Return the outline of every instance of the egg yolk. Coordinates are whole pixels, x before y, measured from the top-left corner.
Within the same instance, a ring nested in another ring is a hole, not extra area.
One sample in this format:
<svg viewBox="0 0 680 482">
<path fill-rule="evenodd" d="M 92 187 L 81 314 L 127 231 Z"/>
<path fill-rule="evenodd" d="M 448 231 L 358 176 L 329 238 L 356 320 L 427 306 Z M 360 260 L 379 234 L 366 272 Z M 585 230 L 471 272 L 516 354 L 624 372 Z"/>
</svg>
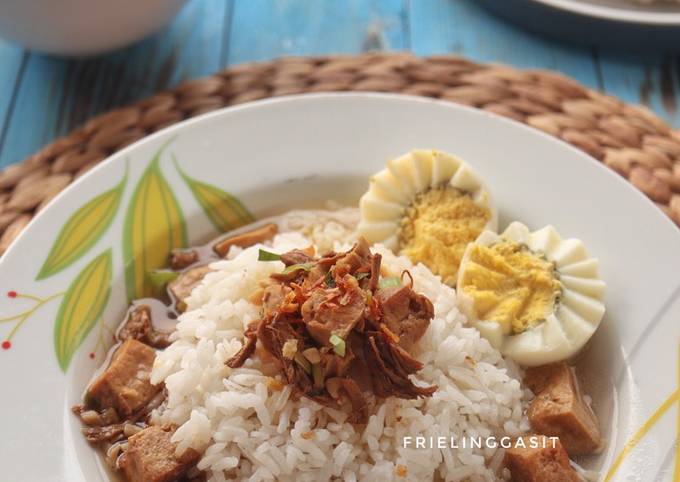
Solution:
<svg viewBox="0 0 680 482">
<path fill-rule="evenodd" d="M 502 242 L 490 247 L 475 245 L 470 249 L 469 260 L 459 287 L 474 300 L 474 306 L 479 320 L 494 321 L 500 323 L 505 334 L 517 334 L 535 326 L 546 319 L 553 309 L 562 289 L 553 264 L 519 244 L 508 242 Z"/>
<path fill-rule="evenodd" d="M 400 253 L 410 258 L 414 263 L 422 262 L 434 273 L 441 276 L 444 282 L 451 285 L 455 284 L 458 271 L 466 246 L 477 238 L 491 217 L 489 210 L 476 204 L 470 196 L 450 186 L 430 189 L 418 195 L 410 207 L 406 211 L 400 225 L 399 233 Z"/>
</svg>

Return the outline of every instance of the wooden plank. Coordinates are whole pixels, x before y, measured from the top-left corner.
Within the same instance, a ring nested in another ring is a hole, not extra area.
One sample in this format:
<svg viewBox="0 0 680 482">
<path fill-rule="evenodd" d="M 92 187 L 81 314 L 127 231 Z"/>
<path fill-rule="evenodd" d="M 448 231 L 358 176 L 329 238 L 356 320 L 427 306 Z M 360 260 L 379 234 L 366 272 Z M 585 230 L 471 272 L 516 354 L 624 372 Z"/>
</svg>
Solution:
<svg viewBox="0 0 680 482">
<path fill-rule="evenodd" d="M 0 148 L 0 166 L 21 160 L 55 138 L 68 132 L 94 115 L 145 97 L 173 86 L 184 80 L 214 73 L 219 67 L 231 4 L 222 0 L 201 0 L 188 3 L 172 24 L 157 34 L 131 47 L 97 58 L 82 60 L 67 60 L 31 53 L 20 85 L 12 114 L 8 122 L 4 144 Z"/>
<path fill-rule="evenodd" d="M 591 87 L 600 89 L 627 102 L 645 104 L 667 121 L 676 126 L 680 125 L 677 94 L 679 88 L 678 79 L 680 64 L 677 57 L 666 54 L 647 53 L 639 54 L 577 46 L 553 40 L 534 34 L 495 17 L 471 0 L 455 0 L 444 2 L 436 0 L 423 0 L 411 3 L 410 14 L 412 47 L 416 53 L 423 55 L 452 52 L 467 56 L 476 60 L 505 63 L 521 67 L 537 67 L 560 71 Z"/>
<path fill-rule="evenodd" d="M 677 57 L 668 54 L 656 53 L 637 54 L 608 51 L 602 51 L 599 55 L 604 90 L 608 93 L 616 96 L 628 102 L 644 104 L 674 126 L 680 126 L 680 114 L 678 110 L 678 75 L 680 64 Z"/>
<path fill-rule="evenodd" d="M 223 60 L 224 65 L 252 61 L 265 60 L 284 55 L 305 55 L 339 53 L 357 53 L 368 50 L 400 50 L 408 47 L 407 24 L 405 3 L 401 0 L 383 0 L 315 1 L 281 0 L 274 2 L 267 0 L 235 0 L 228 54 Z"/>
<path fill-rule="evenodd" d="M 3 140 L 6 134 L 7 121 L 11 110 L 13 106 L 19 78 L 20 78 L 24 61 L 24 51 L 19 47 L 4 41 L 0 40 L 0 149 L 3 144 Z"/>
<path fill-rule="evenodd" d="M 454 53 L 466 56 L 476 61 L 505 63 L 519 67 L 542 68 L 560 71 L 591 87 L 598 88 L 598 75 L 597 66 L 589 48 L 560 43 L 526 31 L 492 15 L 473 0 L 419 0 L 410 2 L 410 16 L 411 46 L 415 53 L 423 55 Z"/>
</svg>

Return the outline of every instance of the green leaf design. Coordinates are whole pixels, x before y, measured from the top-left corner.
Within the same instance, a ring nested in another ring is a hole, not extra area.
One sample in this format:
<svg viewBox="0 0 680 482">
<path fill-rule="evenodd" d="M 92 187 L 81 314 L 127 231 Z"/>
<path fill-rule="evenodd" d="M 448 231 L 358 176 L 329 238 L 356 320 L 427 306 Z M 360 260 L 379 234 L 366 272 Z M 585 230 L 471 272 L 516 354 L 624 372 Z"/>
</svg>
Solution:
<svg viewBox="0 0 680 482">
<path fill-rule="evenodd" d="M 178 171 L 203 209 L 206 215 L 218 231 L 225 232 L 253 222 L 255 218 L 237 198 L 230 194 L 212 185 L 195 180 L 186 174 L 181 168 L 177 160 L 173 154 L 173 160 Z"/>
<path fill-rule="evenodd" d="M 123 254 L 125 265 L 126 288 L 128 299 L 131 300 L 154 295 L 153 284 L 149 278 L 148 273 L 165 266 L 172 250 L 187 245 L 187 235 L 185 221 L 180 207 L 170 187 L 160 169 L 160 156 L 167 142 L 154 156 L 138 183 L 129 205 L 124 223 L 123 242 Z"/>
<path fill-rule="evenodd" d="M 111 289 L 112 267 L 112 250 L 108 249 L 98 256 L 84 268 L 71 284 L 65 294 L 58 311 L 54 333 L 54 343 L 56 355 L 61 369 L 66 372 L 73 355 L 89 332 L 100 317 L 109 299 Z"/>
<path fill-rule="evenodd" d="M 127 167 L 124 177 L 116 187 L 93 198 L 74 213 L 62 228 L 35 280 L 39 280 L 47 278 L 63 270 L 82 257 L 98 241 L 111 225 L 118 210 L 127 180 Z"/>
</svg>

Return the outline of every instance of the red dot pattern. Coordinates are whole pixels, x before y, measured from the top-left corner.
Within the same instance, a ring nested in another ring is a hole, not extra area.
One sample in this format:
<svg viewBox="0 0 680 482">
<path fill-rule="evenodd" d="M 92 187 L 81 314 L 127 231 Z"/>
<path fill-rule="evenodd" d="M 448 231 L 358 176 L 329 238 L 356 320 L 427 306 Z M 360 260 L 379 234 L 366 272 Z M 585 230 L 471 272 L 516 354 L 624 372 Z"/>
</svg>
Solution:
<svg viewBox="0 0 680 482">
<path fill-rule="evenodd" d="M 9 298 L 16 298 L 17 296 L 18 295 L 16 291 L 10 291 L 6 293 Z"/>
<path fill-rule="evenodd" d="M 11 348 L 11 342 L 8 340 L 4 340 L 1 345 L 2 349 L 7 350 Z"/>
</svg>

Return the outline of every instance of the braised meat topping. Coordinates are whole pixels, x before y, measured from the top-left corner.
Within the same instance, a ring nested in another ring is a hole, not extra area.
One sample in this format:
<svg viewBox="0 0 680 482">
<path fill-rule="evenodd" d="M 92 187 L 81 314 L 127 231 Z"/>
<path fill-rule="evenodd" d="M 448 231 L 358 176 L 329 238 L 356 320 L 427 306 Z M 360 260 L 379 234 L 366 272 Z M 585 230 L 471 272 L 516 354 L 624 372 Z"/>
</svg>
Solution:
<svg viewBox="0 0 680 482">
<path fill-rule="evenodd" d="M 287 380 L 302 395 L 328 405 L 351 405 L 353 421 L 361 423 L 367 420 L 369 406 L 376 397 L 384 398 L 392 396 L 408 399 L 431 396 L 438 388 L 418 386 L 409 378 L 424 366 L 407 351 L 422 337 L 434 315 L 433 305 L 429 300 L 398 280 L 381 287 L 380 276 L 381 256 L 371 253 L 367 242 L 362 238 L 347 253 L 330 253 L 318 258 L 309 250 L 295 250 L 279 255 L 262 251 L 260 260 L 281 260 L 286 267 L 282 272 L 273 274 L 261 294 L 262 311 L 260 320 L 247 329 L 243 348 L 226 363 L 233 368 L 241 366 L 255 351 L 257 340 L 276 361 Z"/>
<path fill-rule="evenodd" d="M 429 324 L 429 320 L 433 317 L 434 309 L 429 299 L 422 295 L 416 293 L 411 289 L 405 286 L 391 287 L 379 291 L 377 295 L 379 303 L 382 308 L 383 321 L 389 330 L 399 337 L 399 345 L 407 351 L 425 332 Z"/>
</svg>

